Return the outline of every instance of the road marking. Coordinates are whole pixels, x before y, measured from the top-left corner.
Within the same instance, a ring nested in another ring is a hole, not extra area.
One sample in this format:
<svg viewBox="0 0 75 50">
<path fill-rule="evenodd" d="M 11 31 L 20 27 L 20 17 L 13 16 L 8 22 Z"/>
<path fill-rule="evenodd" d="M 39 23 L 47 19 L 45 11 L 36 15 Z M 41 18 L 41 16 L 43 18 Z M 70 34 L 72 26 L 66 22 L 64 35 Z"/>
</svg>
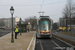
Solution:
<svg viewBox="0 0 75 50">
<path fill-rule="evenodd" d="M 39 38 L 41 49 L 42 50 L 43 50 L 43 47 L 40 39 Z"/>
<path fill-rule="evenodd" d="M 59 45 L 52 40 L 51 40 L 56 46 L 61 47 Z"/>
<path fill-rule="evenodd" d="M 52 42 L 62 50 L 63 50 L 57 43 L 52 40 L 51 39 Z"/>
<path fill-rule="evenodd" d="M 35 32 L 34 34 L 28 47 L 27 50 L 29 50 L 30 47 L 32 43 L 33 39 L 35 35 Z"/>
</svg>

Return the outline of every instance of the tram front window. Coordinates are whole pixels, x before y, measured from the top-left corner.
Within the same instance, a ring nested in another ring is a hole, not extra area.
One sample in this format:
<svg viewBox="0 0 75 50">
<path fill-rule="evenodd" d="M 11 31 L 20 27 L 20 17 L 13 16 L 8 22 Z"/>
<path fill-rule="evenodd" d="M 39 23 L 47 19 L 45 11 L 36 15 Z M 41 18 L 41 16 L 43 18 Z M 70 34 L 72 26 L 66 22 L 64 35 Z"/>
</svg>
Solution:
<svg viewBox="0 0 75 50">
<path fill-rule="evenodd" d="M 39 24 L 40 30 L 50 30 L 50 21 L 40 21 Z"/>
</svg>

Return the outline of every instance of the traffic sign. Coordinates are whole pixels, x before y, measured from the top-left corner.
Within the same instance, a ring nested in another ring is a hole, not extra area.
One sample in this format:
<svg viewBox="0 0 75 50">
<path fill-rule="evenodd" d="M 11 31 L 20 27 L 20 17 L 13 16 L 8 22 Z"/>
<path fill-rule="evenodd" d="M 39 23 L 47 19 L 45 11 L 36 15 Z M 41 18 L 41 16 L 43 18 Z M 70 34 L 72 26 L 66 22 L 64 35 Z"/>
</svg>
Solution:
<svg viewBox="0 0 75 50">
<path fill-rule="evenodd" d="M 30 21 L 27 23 L 30 24 Z"/>
</svg>

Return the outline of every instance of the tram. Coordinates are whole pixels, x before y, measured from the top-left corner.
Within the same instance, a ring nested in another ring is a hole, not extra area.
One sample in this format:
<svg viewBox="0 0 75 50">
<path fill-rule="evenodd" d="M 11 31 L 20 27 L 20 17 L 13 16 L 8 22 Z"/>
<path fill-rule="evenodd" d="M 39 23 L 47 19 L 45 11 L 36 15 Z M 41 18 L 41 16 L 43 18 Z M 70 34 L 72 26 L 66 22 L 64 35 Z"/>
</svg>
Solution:
<svg viewBox="0 0 75 50">
<path fill-rule="evenodd" d="M 36 38 L 47 37 L 53 38 L 52 37 L 52 33 L 51 32 L 52 28 L 52 24 L 53 22 L 50 18 L 49 16 L 40 16 L 37 20 L 37 27 Z"/>
</svg>

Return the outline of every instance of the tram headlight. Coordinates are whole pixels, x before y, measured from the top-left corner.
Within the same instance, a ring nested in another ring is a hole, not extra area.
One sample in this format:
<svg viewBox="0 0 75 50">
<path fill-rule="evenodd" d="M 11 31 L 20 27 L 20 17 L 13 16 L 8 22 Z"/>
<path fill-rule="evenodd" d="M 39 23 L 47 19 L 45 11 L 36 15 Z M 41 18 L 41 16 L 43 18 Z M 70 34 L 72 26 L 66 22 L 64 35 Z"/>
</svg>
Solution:
<svg viewBox="0 0 75 50">
<path fill-rule="evenodd" d="M 42 33 L 43 35 L 43 32 Z"/>
<path fill-rule="evenodd" d="M 50 32 L 46 33 L 49 34 L 49 33 Z"/>
</svg>

